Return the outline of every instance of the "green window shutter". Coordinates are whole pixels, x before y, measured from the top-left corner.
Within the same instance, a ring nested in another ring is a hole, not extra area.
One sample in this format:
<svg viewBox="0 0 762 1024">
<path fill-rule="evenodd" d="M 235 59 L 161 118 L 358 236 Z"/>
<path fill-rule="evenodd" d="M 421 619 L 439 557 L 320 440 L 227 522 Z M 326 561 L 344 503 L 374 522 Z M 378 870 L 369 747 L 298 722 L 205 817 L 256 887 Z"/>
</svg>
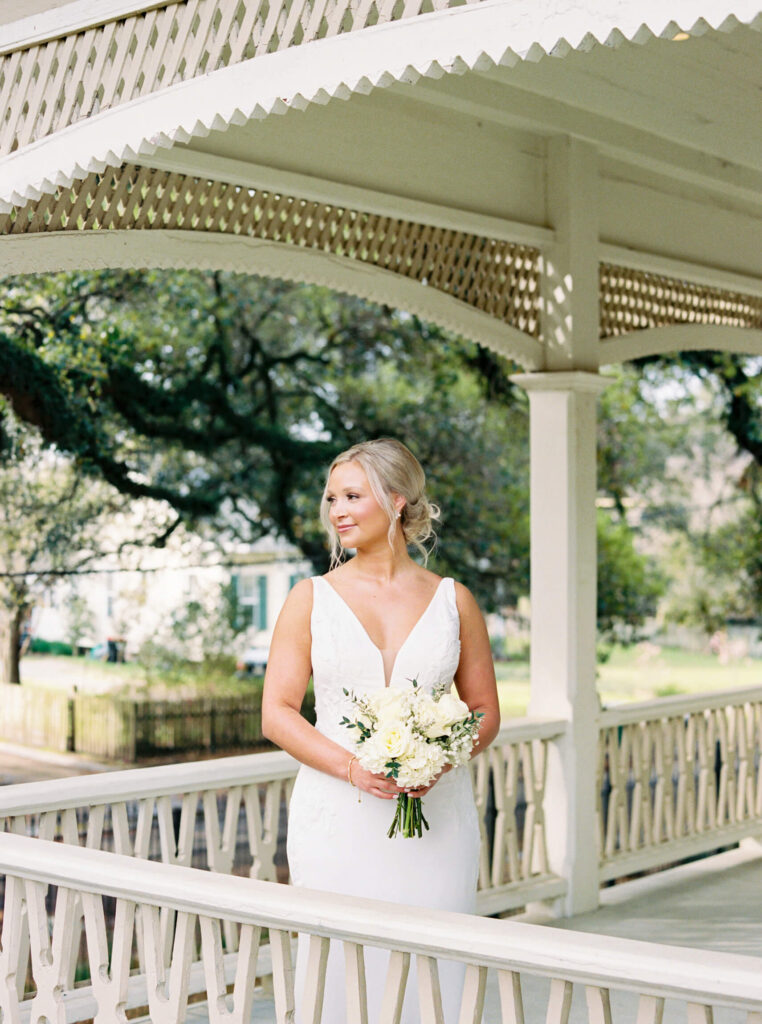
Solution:
<svg viewBox="0 0 762 1024">
<path fill-rule="evenodd" d="M 231 584 L 233 619 L 233 627 L 236 631 L 242 629 L 244 625 L 240 600 L 239 573 L 231 573 Z"/>
<path fill-rule="evenodd" d="M 258 628 L 261 630 L 267 630 L 267 576 L 262 575 L 258 577 L 259 597 L 259 619 Z"/>
<path fill-rule="evenodd" d="M 302 577 L 301 574 L 291 574 L 289 577 L 289 590 L 293 588 L 297 582 L 299 582 Z"/>
</svg>

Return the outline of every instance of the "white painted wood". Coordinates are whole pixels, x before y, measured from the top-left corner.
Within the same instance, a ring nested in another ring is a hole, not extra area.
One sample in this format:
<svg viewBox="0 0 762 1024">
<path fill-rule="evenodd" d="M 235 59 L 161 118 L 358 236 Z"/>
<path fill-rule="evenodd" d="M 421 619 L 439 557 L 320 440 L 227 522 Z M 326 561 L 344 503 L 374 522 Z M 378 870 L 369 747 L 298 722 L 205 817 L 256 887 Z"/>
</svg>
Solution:
<svg viewBox="0 0 762 1024">
<path fill-rule="evenodd" d="M 636 1024 L 662 1024 L 664 1008 L 664 999 L 662 998 L 650 995 L 643 995 L 639 1000 Z"/>
<path fill-rule="evenodd" d="M 588 1018 L 589 1024 L 612 1024 L 612 1019 L 609 990 L 596 986 L 586 986 L 585 989 L 586 1000 L 588 1009 Z"/>
<path fill-rule="evenodd" d="M 714 350 L 753 355 L 762 355 L 762 330 L 750 328 L 737 328 L 721 325 L 681 324 L 636 331 L 624 336 L 601 342 L 601 363 L 606 366 L 650 355 L 675 351 L 695 351 Z"/>
<path fill-rule="evenodd" d="M 731 272 L 720 267 L 675 259 L 653 252 L 647 252 L 624 246 L 602 243 L 598 247 L 599 258 L 603 262 L 665 276 L 689 281 L 709 287 L 739 293 L 762 297 L 762 281 L 754 276 Z"/>
<path fill-rule="evenodd" d="M 458 1024 L 481 1024 L 484 1005 L 487 977 L 487 969 L 479 966 L 470 964 L 466 968 L 464 987 Z"/>
<path fill-rule="evenodd" d="M 723 194 L 759 206 L 761 174 L 757 168 L 714 155 L 678 140 L 635 127 L 631 119 L 619 120 L 602 112 L 599 105 L 593 110 L 579 108 L 567 92 L 557 95 L 543 95 L 518 86 L 515 72 L 510 68 L 497 68 L 478 76 L 456 80 L 449 78 L 433 83 L 427 81 L 416 83 L 414 94 L 420 117 L 442 116 L 442 111 L 458 111 L 461 115 L 504 130 L 517 129 L 535 131 L 540 126 L 545 135 L 571 135 L 595 144 L 610 163 L 617 163 L 616 177 L 631 179 L 641 174 L 664 174 L 666 169 L 671 179 L 693 188 L 712 188 Z M 608 230 L 601 235 L 609 243 L 621 245 L 622 239 Z M 670 244 L 661 231 L 661 244 Z M 605 180 L 616 172 L 607 169 Z"/>
<path fill-rule="evenodd" d="M 551 140 L 548 151 L 547 172 L 547 202 L 549 219 L 555 231 L 555 241 L 544 250 L 543 299 L 544 304 L 542 334 L 546 342 L 546 371 L 598 371 L 599 292 L 598 267 L 598 155 L 593 147 L 563 135 Z"/>
<path fill-rule="evenodd" d="M 437 962 L 435 958 L 418 954 L 416 958 L 416 966 L 418 981 L 418 987 L 421 1024 L 445 1024 L 443 1012 Z"/>
<path fill-rule="evenodd" d="M 606 381 L 594 374 L 557 372 L 521 375 L 511 378 L 529 392 L 530 412 L 531 573 L 532 629 L 530 711 L 535 714 L 568 716 L 569 722 L 565 735 L 548 750 L 546 801 L 553 814 L 545 816 L 549 870 L 568 881 L 566 898 L 555 910 L 570 914 L 595 908 L 599 896 L 596 863 L 590 855 L 590 838 L 595 835 L 596 818 L 597 696 L 595 683 L 596 605 L 596 557 L 595 494 L 596 398 Z"/>
<path fill-rule="evenodd" d="M 58 8 L 52 8 L 41 14 L 34 15 L 0 26 L 0 53 L 41 43 L 115 19 L 124 18 L 151 8 L 179 2 L 179 0 L 99 0 L 95 8 L 91 0 L 75 0 Z"/>
<path fill-rule="evenodd" d="M 25 876 L 33 921 L 33 948 L 45 951 L 49 942 L 43 896 L 49 882 L 71 892 L 58 920 L 60 937 L 65 935 L 65 922 L 78 897 L 87 892 L 108 894 L 140 904 L 140 916 L 147 927 L 148 997 L 153 1019 L 163 1022 L 178 1020 L 192 971 L 178 977 L 196 917 L 230 918 L 245 926 L 269 928 L 278 1020 L 286 1021 L 293 1004 L 290 930 L 322 935 L 359 948 L 367 943 L 418 955 L 431 992 L 435 1019 L 434 973 L 429 970 L 439 956 L 503 971 L 502 994 L 514 995 L 517 987 L 506 984 L 508 973 L 528 972 L 551 979 L 550 1021 L 562 1024 L 572 984 L 626 990 L 682 1000 L 699 1006 L 727 1006 L 754 1012 L 760 1011 L 759 972 L 757 958 L 678 948 L 547 928 L 385 904 L 383 916 L 369 900 L 338 900 L 333 895 L 234 877 L 59 844 L 52 847 L 48 841 L 7 834 L 0 846 L 0 867 L 12 877 Z M 170 968 L 163 963 L 159 919 L 159 904 L 177 914 L 178 924 Z M 56 974 L 63 959 L 45 955 L 39 987 L 44 996 Z M 55 923 L 50 950 L 60 950 Z M 205 969 L 219 979 L 214 962 Z M 54 1002 L 55 1020 L 62 1019 Z"/>
<path fill-rule="evenodd" d="M 393 950 L 390 954 L 389 964 L 379 1018 L 379 1024 L 400 1024 L 401 1014 L 409 975 L 410 959 L 410 953 Z"/>
<path fill-rule="evenodd" d="M 272 962 L 273 991 L 276 1017 L 276 1024 L 292 1024 L 295 1010 L 294 973 L 291 945 L 288 932 L 278 929 L 271 929 L 269 933 Z"/>
<path fill-rule="evenodd" d="M 498 975 L 501 1009 L 501 1024 L 524 1024 L 524 1014 L 520 975 L 518 972 L 507 970 L 499 970 Z"/>
<path fill-rule="evenodd" d="M 363 945 L 357 943 L 344 941 L 344 949 L 346 980 L 346 998 L 347 1020 L 348 1024 L 368 1024 L 368 1008 Z"/>
<path fill-rule="evenodd" d="M 554 232 L 546 227 L 489 216 L 471 211 L 379 192 L 284 169 L 216 155 L 188 148 L 180 149 L 175 148 L 165 152 L 158 152 L 150 159 L 153 167 L 272 192 L 294 194 L 319 202 L 358 208 L 380 215 L 426 223 L 435 226 L 541 248 L 553 241 Z"/>
<path fill-rule="evenodd" d="M 603 786 L 603 765 L 608 763 L 610 788 L 606 834 L 602 838 L 600 879 L 606 880 L 722 846 L 760 833 L 762 818 L 755 791 L 759 784 L 759 760 L 762 755 L 762 740 L 756 724 L 762 719 L 762 689 L 749 689 L 700 695 L 704 700 L 678 697 L 607 709 L 601 713 L 597 789 Z M 720 756 L 719 781 L 715 784 L 717 750 Z"/>
<path fill-rule="evenodd" d="M 564 979 L 554 978 L 551 982 L 546 1019 L 546 1024 L 568 1024 L 573 990 L 572 984 Z"/>
<path fill-rule="evenodd" d="M 713 1024 L 714 1019 L 713 1015 L 712 1006 L 700 1005 L 692 1002 L 688 1002 L 687 1007 L 687 1020 L 688 1024 Z"/>
<path fill-rule="evenodd" d="M 97 169 L 137 153 L 206 133 L 214 128 L 285 109 L 291 103 L 299 107 L 334 95 L 344 97 L 357 90 L 390 85 L 396 80 L 410 82 L 427 75 L 438 76 L 449 69 L 460 72 L 470 68 L 517 61 L 524 42 L 526 55 L 539 56 L 547 44 L 553 50 L 560 35 L 583 46 L 588 31 L 612 32 L 612 43 L 622 43 L 630 31 L 642 43 L 653 35 L 631 18 L 631 10 L 621 6 L 601 18 L 580 19 L 575 10 L 541 16 L 532 4 L 485 4 L 422 15 L 319 41 L 306 61 L 298 46 L 220 70 L 200 81 L 188 81 L 149 96 L 150 106 L 137 118 L 148 131 L 139 137 L 135 117 L 122 118 L 140 99 L 100 115 L 75 128 L 68 145 L 39 148 L 36 160 L 22 168 L 21 153 L 8 158 L 19 170 L 4 197 L 34 195 L 36 190 L 47 190 L 51 181 L 76 177 L 79 168 Z M 243 79 L 234 75 L 225 91 L 230 99 L 213 111 L 209 103 L 213 76 L 227 76 L 229 72 L 244 72 Z M 185 92 L 191 86 L 181 102 L 167 103 L 175 89 Z M 99 131 L 88 133 L 87 128 L 103 118 Z M 117 114 L 121 123 L 118 130 L 109 116 Z M 32 173 L 44 163 L 43 179 Z M 336 76 L 336 68 L 343 68 L 346 74 Z M 251 79 L 250 71 L 265 71 Z M 199 115 L 186 120 L 188 110 Z M 510 38 L 512 50 L 501 42 Z M 652 14 L 660 21 L 655 5 Z M 191 88 L 203 83 L 204 89 Z"/>
<path fill-rule="evenodd" d="M 220 268 L 319 284 L 375 301 L 388 302 L 469 337 L 529 368 L 540 365 L 543 348 L 539 342 L 486 313 L 468 307 L 447 295 L 395 274 L 332 255 L 287 244 L 233 236 L 206 235 L 180 231 L 134 231 L 16 236 L 0 238 L 0 275 L 68 268 L 92 269 L 109 266 Z"/>
<path fill-rule="evenodd" d="M 303 1007 L 302 1013 L 306 1024 L 320 1024 L 322 1015 L 323 1003 L 325 988 L 325 975 L 330 947 L 330 941 L 327 937 L 312 935 L 309 941 L 309 955 L 305 980 Z"/>
</svg>

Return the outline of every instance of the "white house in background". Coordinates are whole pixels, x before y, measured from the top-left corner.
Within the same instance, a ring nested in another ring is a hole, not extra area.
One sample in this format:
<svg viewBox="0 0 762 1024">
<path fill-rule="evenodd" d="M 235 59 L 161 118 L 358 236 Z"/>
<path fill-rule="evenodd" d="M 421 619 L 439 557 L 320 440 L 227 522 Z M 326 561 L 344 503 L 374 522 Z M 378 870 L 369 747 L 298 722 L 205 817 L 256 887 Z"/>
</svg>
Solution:
<svg viewBox="0 0 762 1024">
<path fill-rule="evenodd" d="M 172 645 L 171 624 L 194 603 L 201 604 L 211 620 L 222 599 L 222 588 L 232 583 L 236 590 L 241 631 L 236 637 L 232 653 L 241 656 L 248 647 L 268 649 L 276 619 L 291 587 L 312 571 L 311 564 L 293 547 L 268 537 L 247 547 L 210 553 L 199 545 L 192 552 L 148 549 L 141 554 L 139 567 L 133 569 L 94 571 L 50 587 L 43 602 L 34 609 L 31 622 L 33 637 L 46 641 L 77 642 L 80 647 L 106 646 L 109 640 L 123 641 L 127 658 L 132 658 L 148 640 Z M 201 640 L 191 643 L 188 656 L 201 658 Z M 77 632 L 75 607 L 86 608 Z"/>
</svg>

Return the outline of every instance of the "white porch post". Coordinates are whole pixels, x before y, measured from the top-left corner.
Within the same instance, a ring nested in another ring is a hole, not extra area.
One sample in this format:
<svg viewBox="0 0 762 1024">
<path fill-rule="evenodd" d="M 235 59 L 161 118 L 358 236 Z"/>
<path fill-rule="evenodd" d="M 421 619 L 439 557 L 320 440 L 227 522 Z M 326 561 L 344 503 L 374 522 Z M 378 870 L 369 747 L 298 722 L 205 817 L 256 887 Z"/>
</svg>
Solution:
<svg viewBox="0 0 762 1024">
<path fill-rule="evenodd" d="M 569 724 L 565 736 L 550 748 L 545 808 L 550 869 L 568 880 L 568 895 L 552 909 L 561 916 L 587 911 L 598 905 L 598 882 L 596 824 L 596 776 L 598 700 L 596 690 L 596 533 L 595 510 L 596 478 L 596 397 L 605 382 L 599 376 L 582 372 L 526 374 L 513 378 L 528 391 L 530 403 L 531 467 L 531 686 L 529 714 L 567 718 Z"/>
<path fill-rule="evenodd" d="M 554 244 L 544 253 L 542 334 L 546 349 L 545 372 L 520 375 L 512 378 L 528 391 L 530 404 L 531 498 L 531 681 L 530 714 L 564 717 L 569 723 L 565 738 L 552 748 L 548 770 L 545 811 L 551 870 L 567 879 L 568 893 L 551 908 L 558 916 L 583 912 L 598 906 L 596 814 L 596 775 L 598 699 L 596 689 L 596 399 L 606 382 L 598 376 L 598 182 L 597 153 L 591 145 L 566 137 L 551 140 L 547 165 L 547 208 L 555 234 Z"/>
</svg>

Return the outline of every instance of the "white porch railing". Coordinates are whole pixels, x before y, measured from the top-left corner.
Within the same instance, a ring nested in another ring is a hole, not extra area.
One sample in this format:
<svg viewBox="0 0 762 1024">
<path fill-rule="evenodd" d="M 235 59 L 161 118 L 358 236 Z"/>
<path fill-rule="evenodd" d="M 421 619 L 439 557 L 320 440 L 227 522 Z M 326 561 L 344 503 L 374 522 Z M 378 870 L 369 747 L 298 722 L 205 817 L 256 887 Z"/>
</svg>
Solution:
<svg viewBox="0 0 762 1024">
<path fill-rule="evenodd" d="M 278 837 L 283 834 L 291 788 L 298 763 L 286 753 L 276 752 L 21 785 L 0 789 L 0 815 L 8 831 L 154 860 L 173 865 L 203 867 L 219 873 L 236 873 L 270 881 L 287 879 L 285 860 L 277 857 Z M 525 718 L 504 727 L 488 753 L 471 763 L 482 832 L 478 909 L 483 914 L 497 913 L 563 895 L 566 883 L 548 870 L 544 815 L 544 798 L 548 745 L 565 730 L 565 722 Z"/>
<path fill-rule="evenodd" d="M 759 961 L 755 958 L 697 951 L 495 920 L 383 904 L 227 876 L 9 834 L 0 843 L 0 869 L 7 874 L 0 960 L 0 1006 L 3 1021 L 63 1024 L 94 1018 L 95 1024 L 114 1024 L 125 1019 L 125 1010 L 145 1005 L 153 1024 L 183 1024 L 191 988 L 206 997 L 210 1024 L 249 1024 L 257 1000 L 270 999 L 255 982 L 271 969 L 275 1018 L 281 1024 L 291 1021 L 295 1000 L 291 933 L 310 934 L 310 959 L 304 993 L 304 1020 L 319 1021 L 329 945 L 341 943 L 345 954 L 348 1019 L 354 1024 L 367 1021 L 363 947 L 379 946 L 391 951 L 381 1021 L 396 1024 L 411 962 L 415 962 L 421 1024 L 442 1024 L 437 961 L 444 958 L 466 964 L 466 981 L 459 1021 L 477 1024 L 483 1021 L 522 1022 L 543 1019 L 549 1024 L 567 1024 L 575 993 L 585 996 L 590 1024 L 637 1019 L 638 1024 L 659 1024 L 666 1000 L 676 1000 L 689 1024 L 710 1024 L 721 1007 L 745 1012 L 747 1024 L 759 1024 L 762 1012 Z M 72 945 L 79 941 L 79 916 L 83 918 L 91 981 L 88 987 L 74 987 Z M 485 991 L 490 975 L 497 976 L 497 1005 L 485 1012 Z M 110 920 L 104 913 L 104 896 L 116 900 L 116 913 Z M 261 947 L 262 929 L 268 929 L 268 944 Z"/>
<path fill-rule="evenodd" d="M 762 687 L 681 697 L 672 697 L 606 709 L 600 718 L 597 790 L 599 797 L 599 848 L 601 881 L 653 867 L 664 866 L 681 858 L 726 846 L 749 836 L 762 836 Z M 606 776 L 611 786 L 606 796 Z"/>
</svg>

